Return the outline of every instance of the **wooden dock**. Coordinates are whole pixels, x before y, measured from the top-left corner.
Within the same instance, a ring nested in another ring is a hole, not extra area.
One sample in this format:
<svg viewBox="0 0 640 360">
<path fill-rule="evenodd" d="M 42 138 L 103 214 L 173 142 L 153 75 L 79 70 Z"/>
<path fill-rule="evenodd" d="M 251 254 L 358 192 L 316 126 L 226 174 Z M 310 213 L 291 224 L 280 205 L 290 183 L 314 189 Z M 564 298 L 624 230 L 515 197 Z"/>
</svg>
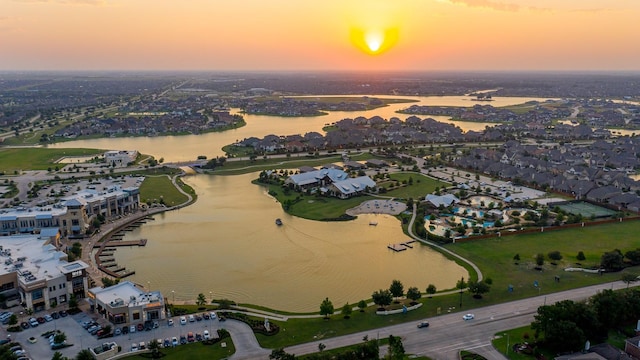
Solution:
<svg viewBox="0 0 640 360">
<path fill-rule="evenodd" d="M 407 246 L 406 248 L 403 244 L 389 244 L 387 247 L 392 250 L 396 252 L 404 251 L 407 250 Z"/>
<path fill-rule="evenodd" d="M 116 241 L 108 241 L 105 245 L 105 250 L 109 250 L 114 247 L 131 246 L 145 246 L 147 242 L 147 239 L 138 239 L 140 240 L 122 241 L 124 240 Z"/>
<path fill-rule="evenodd" d="M 404 251 L 408 249 L 412 249 L 414 245 L 410 245 L 416 241 L 414 240 L 410 240 L 402 243 L 390 244 L 387 247 L 392 250 L 396 252 Z"/>
</svg>

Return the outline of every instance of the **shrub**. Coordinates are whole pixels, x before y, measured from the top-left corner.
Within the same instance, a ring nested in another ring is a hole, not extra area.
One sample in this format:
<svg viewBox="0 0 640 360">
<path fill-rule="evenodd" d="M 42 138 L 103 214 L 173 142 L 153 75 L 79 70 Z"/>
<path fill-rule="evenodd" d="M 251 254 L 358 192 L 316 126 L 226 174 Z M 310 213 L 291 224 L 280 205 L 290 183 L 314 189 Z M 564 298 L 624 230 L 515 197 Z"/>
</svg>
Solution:
<svg viewBox="0 0 640 360">
<path fill-rule="evenodd" d="M 549 259 L 557 261 L 561 260 L 563 257 L 559 251 L 552 251 L 548 253 L 548 255 Z"/>
</svg>

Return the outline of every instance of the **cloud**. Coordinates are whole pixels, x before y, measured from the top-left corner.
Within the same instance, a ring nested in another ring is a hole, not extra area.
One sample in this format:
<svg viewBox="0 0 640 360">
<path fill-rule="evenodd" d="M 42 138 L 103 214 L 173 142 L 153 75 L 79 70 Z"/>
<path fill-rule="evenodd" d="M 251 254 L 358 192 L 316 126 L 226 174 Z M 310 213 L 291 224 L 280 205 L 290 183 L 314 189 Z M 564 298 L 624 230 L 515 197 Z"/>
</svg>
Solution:
<svg viewBox="0 0 640 360">
<path fill-rule="evenodd" d="M 455 4 L 465 5 L 469 7 L 479 7 L 502 11 L 512 11 L 510 12 L 518 11 L 522 8 L 519 5 L 510 3 L 500 2 L 489 0 L 448 0 L 450 3 Z"/>
<path fill-rule="evenodd" d="M 49 3 L 55 4 L 72 5 L 102 5 L 106 4 L 107 0 L 14 0 L 15 2 L 28 3 L 40 4 Z"/>
</svg>

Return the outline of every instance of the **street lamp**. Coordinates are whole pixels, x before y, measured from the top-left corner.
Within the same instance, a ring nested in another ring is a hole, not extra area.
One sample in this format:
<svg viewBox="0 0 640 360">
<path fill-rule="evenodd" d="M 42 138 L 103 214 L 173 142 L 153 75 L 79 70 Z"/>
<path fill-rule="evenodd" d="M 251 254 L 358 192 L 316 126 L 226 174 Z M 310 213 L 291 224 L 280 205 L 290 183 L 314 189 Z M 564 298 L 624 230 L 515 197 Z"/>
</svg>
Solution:
<svg viewBox="0 0 640 360">
<path fill-rule="evenodd" d="M 210 303 L 213 303 L 212 291 L 209 291 L 210 299 Z"/>
<path fill-rule="evenodd" d="M 173 290 L 171 291 L 172 295 L 172 304 L 175 304 L 175 291 Z"/>
</svg>

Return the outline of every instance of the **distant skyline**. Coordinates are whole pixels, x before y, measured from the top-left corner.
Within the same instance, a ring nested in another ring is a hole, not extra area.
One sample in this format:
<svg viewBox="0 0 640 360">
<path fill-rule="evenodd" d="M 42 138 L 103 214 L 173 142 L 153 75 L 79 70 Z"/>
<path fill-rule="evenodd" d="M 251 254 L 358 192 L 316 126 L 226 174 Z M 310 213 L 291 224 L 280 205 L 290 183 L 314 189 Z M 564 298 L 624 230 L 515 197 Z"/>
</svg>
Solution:
<svg viewBox="0 0 640 360">
<path fill-rule="evenodd" d="M 110 70 L 155 71 L 171 70 L 188 71 L 525 71 L 640 71 L 640 25 L 640 0 L 327 0 L 323 1 L 259 0 L 215 1 L 208 0 L 0 0 L 0 70 L 74 71 Z"/>
</svg>

